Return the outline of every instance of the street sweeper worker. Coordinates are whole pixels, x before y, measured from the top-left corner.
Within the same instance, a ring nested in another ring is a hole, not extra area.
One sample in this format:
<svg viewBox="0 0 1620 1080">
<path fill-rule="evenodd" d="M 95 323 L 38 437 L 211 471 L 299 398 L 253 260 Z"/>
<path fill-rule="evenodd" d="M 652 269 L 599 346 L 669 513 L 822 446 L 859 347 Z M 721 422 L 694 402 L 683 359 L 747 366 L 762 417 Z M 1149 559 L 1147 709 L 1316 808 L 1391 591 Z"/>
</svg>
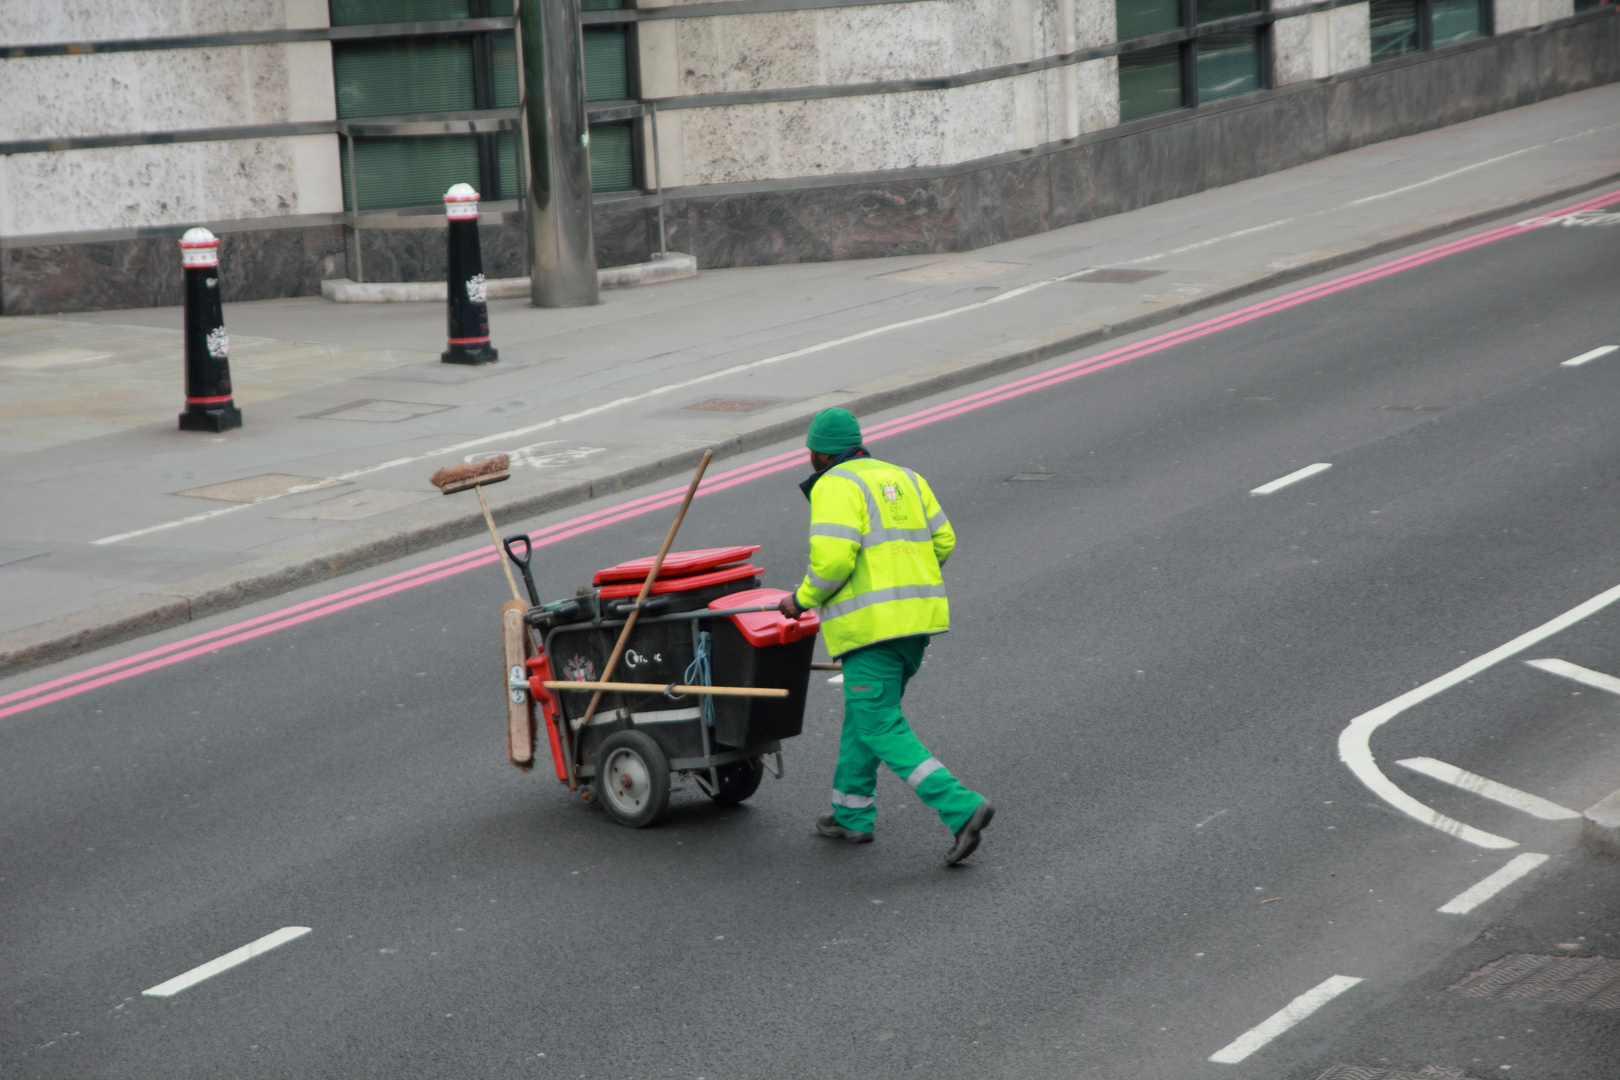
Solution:
<svg viewBox="0 0 1620 1080">
<path fill-rule="evenodd" d="M 911 785 L 925 804 L 937 811 L 954 838 L 944 862 L 955 866 L 974 851 L 995 810 L 989 800 L 966 787 L 935 758 L 912 731 L 900 706 L 907 683 L 918 671 L 931 636 L 949 630 L 948 601 L 940 569 L 954 547 L 956 536 L 924 478 L 911 470 L 877 460 L 864 449 L 858 419 L 847 410 L 832 407 L 814 416 L 807 438 L 814 474 L 800 486 L 810 501 L 809 570 L 797 591 L 781 599 L 780 611 L 790 619 L 818 607 L 828 651 L 843 662 L 844 721 L 830 813 L 816 820 L 819 835 L 861 844 L 874 839 L 876 773 L 880 762 Z"/>
</svg>

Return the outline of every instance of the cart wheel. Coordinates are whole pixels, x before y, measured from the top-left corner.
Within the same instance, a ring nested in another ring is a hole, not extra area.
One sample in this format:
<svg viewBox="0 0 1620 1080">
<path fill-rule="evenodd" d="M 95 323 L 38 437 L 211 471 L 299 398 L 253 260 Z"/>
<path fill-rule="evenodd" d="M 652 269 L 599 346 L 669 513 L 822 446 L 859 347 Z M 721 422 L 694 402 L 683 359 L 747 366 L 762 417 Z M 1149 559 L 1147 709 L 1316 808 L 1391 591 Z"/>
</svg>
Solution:
<svg viewBox="0 0 1620 1080">
<path fill-rule="evenodd" d="M 645 733 L 627 729 L 609 736 L 599 749 L 596 786 L 599 799 L 616 822 L 631 827 L 645 827 L 655 822 L 667 809 L 670 792 L 669 760 L 654 740 Z"/>
<path fill-rule="evenodd" d="M 727 805 L 739 804 L 746 800 L 757 791 L 765 771 L 763 761 L 759 756 L 718 766 L 716 770 L 720 789 L 710 797 L 716 802 Z"/>
</svg>

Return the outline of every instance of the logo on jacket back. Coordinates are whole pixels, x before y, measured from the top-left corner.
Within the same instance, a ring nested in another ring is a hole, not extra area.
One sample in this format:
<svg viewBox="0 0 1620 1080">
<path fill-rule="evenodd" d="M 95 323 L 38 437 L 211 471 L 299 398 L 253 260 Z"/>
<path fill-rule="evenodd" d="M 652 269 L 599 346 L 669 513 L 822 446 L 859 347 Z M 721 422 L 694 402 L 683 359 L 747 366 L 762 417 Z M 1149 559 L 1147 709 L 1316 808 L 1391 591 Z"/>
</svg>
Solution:
<svg viewBox="0 0 1620 1080">
<path fill-rule="evenodd" d="M 885 499 L 892 504 L 898 501 L 900 497 L 898 486 L 892 483 L 883 484 L 882 493 Z"/>
</svg>

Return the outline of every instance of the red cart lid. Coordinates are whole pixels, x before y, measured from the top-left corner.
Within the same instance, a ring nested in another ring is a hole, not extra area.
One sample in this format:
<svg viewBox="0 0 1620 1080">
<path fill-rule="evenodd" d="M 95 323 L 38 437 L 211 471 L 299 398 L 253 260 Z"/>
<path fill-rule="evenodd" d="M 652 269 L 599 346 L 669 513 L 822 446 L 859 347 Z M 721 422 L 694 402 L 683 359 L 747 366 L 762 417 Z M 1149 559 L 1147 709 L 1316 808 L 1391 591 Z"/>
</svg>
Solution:
<svg viewBox="0 0 1620 1080">
<path fill-rule="evenodd" d="M 745 560 L 760 549 L 761 545 L 740 545 L 735 546 L 668 553 L 660 569 L 659 580 L 700 573 Z M 650 556 L 631 560 L 597 571 L 593 577 L 593 584 L 600 585 L 619 582 L 634 582 L 638 585 L 644 581 L 655 559 Z"/>
<path fill-rule="evenodd" d="M 690 591 L 762 575 L 765 570 L 751 563 L 711 571 L 707 573 L 693 574 L 672 578 L 661 577 L 654 582 L 650 594 L 654 595 Z M 645 568 L 641 579 L 603 586 L 599 591 L 599 596 L 604 599 L 636 598 L 645 579 Z"/>
<path fill-rule="evenodd" d="M 790 644 L 818 633 L 820 622 L 818 613 L 812 610 L 806 612 L 797 620 L 788 619 L 777 611 L 768 611 L 731 615 L 730 619 L 752 646 L 762 647 Z M 754 605 L 777 604 L 788 593 L 784 590 L 769 588 L 740 591 L 714 600 L 707 606 L 717 610 Z"/>
</svg>

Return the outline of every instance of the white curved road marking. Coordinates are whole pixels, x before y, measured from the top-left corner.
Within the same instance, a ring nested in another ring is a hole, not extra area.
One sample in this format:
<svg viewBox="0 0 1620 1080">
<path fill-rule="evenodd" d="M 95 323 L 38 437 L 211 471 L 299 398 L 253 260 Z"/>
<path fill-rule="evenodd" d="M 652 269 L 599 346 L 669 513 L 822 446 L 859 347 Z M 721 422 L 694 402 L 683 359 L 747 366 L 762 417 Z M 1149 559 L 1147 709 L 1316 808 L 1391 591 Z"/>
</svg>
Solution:
<svg viewBox="0 0 1620 1080">
<path fill-rule="evenodd" d="M 1386 802 L 1424 824 L 1481 847 L 1499 849 L 1519 846 L 1515 841 L 1474 828 L 1430 808 L 1402 790 L 1381 772 L 1370 750 L 1370 738 L 1375 731 L 1410 708 L 1565 629 L 1620 599 L 1620 586 L 1615 586 L 1503 645 L 1352 720 L 1341 733 L 1339 741 L 1340 758 L 1365 785 Z"/>
</svg>

